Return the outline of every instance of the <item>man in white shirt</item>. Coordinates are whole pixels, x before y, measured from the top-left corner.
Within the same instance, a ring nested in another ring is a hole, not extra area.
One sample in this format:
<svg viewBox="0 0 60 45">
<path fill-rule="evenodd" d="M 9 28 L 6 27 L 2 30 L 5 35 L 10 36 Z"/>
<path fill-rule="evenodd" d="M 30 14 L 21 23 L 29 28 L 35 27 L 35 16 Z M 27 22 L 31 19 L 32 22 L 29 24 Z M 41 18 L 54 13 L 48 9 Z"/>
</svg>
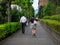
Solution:
<svg viewBox="0 0 60 45">
<path fill-rule="evenodd" d="M 20 21 L 22 24 L 22 32 L 24 35 L 25 31 L 25 28 L 27 20 L 28 19 L 24 16 L 22 16 L 20 20 Z"/>
</svg>

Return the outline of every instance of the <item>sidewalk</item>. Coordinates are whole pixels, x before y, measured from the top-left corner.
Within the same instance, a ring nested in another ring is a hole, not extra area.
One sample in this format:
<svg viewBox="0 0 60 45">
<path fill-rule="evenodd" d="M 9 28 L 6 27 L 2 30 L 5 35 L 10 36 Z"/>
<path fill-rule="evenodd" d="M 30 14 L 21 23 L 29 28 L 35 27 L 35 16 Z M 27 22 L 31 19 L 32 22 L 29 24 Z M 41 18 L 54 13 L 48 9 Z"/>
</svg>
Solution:
<svg viewBox="0 0 60 45">
<path fill-rule="evenodd" d="M 37 27 L 36 37 L 33 37 L 31 31 L 30 26 L 26 27 L 25 34 L 22 34 L 20 30 L 9 37 L 2 41 L 0 45 L 57 45 L 49 36 L 47 32 L 45 30 L 41 25 L 40 23 Z"/>
</svg>

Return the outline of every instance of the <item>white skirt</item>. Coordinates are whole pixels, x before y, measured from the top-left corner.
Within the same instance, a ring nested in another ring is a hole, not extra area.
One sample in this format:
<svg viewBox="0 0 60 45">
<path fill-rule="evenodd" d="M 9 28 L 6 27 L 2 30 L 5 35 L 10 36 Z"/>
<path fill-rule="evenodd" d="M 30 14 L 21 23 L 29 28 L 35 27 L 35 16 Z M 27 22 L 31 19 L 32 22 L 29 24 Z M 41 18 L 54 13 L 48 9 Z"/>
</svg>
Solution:
<svg viewBox="0 0 60 45">
<path fill-rule="evenodd" d="M 30 26 L 31 30 L 34 26 L 34 23 L 31 23 Z"/>
</svg>

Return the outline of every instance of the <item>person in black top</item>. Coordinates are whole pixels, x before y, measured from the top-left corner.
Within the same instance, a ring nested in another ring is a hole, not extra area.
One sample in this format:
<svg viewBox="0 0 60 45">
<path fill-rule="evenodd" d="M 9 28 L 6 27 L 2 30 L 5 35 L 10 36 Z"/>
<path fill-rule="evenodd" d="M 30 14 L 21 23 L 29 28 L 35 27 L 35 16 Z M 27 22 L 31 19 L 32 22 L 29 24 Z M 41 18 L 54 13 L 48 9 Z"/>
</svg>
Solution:
<svg viewBox="0 0 60 45">
<path fill-rule="evenodd" d="M 32 18 L 30 20 L 31 24 L 32 22 L 33 24 L 35 19 L 33 15 Z"/>
<path fill-rule="evenodd" d="M 36 20 L 37 21 L 38 20 L 34 18 L 34 16 L 32 16 L 32 18 L 30 20 L 31 24 L 32 34 L 33 36 L 37 35 L 35 34 L 36 32 L 36 24 L 34 24 Z"/>
</svg>

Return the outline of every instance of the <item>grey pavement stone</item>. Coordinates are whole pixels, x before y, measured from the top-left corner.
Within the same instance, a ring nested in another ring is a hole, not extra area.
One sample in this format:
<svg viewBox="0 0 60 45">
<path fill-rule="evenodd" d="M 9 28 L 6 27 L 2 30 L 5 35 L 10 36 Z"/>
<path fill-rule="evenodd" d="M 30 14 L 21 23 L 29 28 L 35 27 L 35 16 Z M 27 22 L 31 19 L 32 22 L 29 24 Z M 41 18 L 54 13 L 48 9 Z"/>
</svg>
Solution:
<svg viewBox="0 0 60 45">
<path fill-rule="evenodd" d="M 0 45 L 57 45 L 49 36 L 47 32 L 45 30 L 41 25 L 42 24 L 38 24 L 37 27 L 36 33 L 36 37 L 33 37 L 31 31 L 30 26 L 26 27 L 25 32 L 25 34 L 22 34 L 20 30 L 9 37 L 2 41 Z"/>
</svg>

